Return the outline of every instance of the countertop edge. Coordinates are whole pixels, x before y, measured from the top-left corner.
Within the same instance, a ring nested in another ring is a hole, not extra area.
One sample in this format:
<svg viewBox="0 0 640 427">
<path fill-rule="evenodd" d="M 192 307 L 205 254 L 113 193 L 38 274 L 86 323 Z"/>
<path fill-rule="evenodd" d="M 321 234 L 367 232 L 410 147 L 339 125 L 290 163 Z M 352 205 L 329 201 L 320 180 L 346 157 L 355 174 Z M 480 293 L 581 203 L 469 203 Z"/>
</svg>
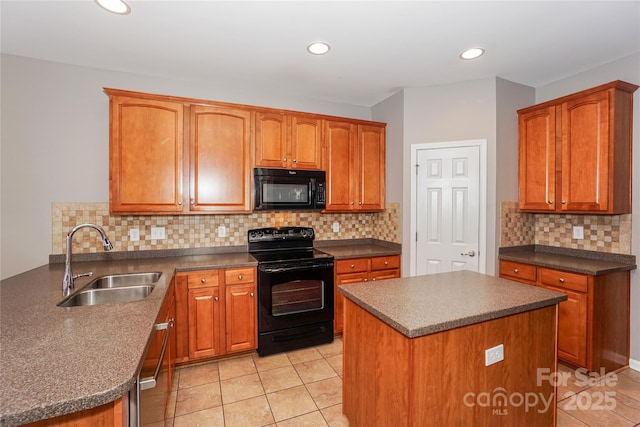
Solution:
<svg viewBox="0 0 640 427">
<path fill-rule="evenodd" d="M 354 303 L 408 338 L 415 338 L 452 329 L 512 315 L 550 306 L 557 304 L 568 299 L 566 295 L 551 298 L 541 301 L 534 302 L 481 314 L 439 323 L 415 329 L 409 329 L 395 321 L 359 298 L 351 294 L 340 286 L 338 288 L 343 295 Z"/>
</svg>

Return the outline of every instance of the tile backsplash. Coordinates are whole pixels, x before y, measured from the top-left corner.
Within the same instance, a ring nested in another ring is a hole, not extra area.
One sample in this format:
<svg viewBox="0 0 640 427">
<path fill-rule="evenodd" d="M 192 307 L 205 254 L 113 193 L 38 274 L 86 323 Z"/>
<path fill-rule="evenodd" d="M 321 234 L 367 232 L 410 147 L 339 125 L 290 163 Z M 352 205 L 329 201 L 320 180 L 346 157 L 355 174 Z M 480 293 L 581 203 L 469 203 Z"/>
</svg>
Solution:
<svg viewBox="0 0 640 427">
<path fill-rule="evenodd" d="M 505 247 L 534 244 L 567 248 L 624 254 L 631 254 L 631 237 L 632 223 L 630 214 L 620 215 L 587 215 L 565 214 L 536 214 L 519 212 L 517 202 L 501 202 L 501 239 L 500 246 Z M 584 239 L 573 239 L 573 226 L 584 226 Z"/>
<path fill-rule="evenodd" d="M 395 243 L 401 243 L 400 216 L 400 203 L 388 203 L 384 212 L 376 213 L 325 213 L 300 211 L 288 212 L 264 212 L 241 215 L 153 215 L 149 216 L 127 215 L 110 215 L 108 202 L 97 203 L 52 203 L 52 254 L 62 254 L 66 252 L 66 235 L 75 226 L 82 223 L 94 223 L 104 228 L 112 242 L 116 251 L 127 251 L 194 248 L 247 245 L 247 233 L 249 229 L 274 226 L 299 225 L 313 227 L 316 232 L 316 240 L 335 240 L 369 238 L 374 238 Z M 98 233 L 91 229 L 82 229 L 74 239 L 73 246 L 74 253 L 89 253 L 102 251 L 102 247 L 98 239 Z M 166 240 L 151 240 L 151 227 L 165 227 Z M 130 241 L 129 236 L 129 229 L 139 229 L 140 241 Z M 218 237 L 218 228 L 222 224 L 226 229 L 226 237 Z M 333 222 L 338 222 L 341 230 L 336 233 L 332 231 Z"/>
</svg>

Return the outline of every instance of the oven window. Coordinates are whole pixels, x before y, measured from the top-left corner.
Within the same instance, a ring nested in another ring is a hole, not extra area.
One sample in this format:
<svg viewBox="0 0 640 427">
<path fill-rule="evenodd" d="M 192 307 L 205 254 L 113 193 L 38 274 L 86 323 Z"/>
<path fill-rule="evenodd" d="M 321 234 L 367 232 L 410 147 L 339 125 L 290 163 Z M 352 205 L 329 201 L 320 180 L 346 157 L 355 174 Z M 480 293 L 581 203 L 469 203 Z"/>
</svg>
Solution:
<svg viewBox="0 0 640 427">
<path fill-rule="evenodd" d="M 324 281 L 320 280 L 297 280 L 275 285 L 272 288 L 272 316 L 278 316 L 324 309 Z"/>
<path fill-rule="evenodd" d="M 309 203 L 309 189 L 308 184 L 288 183 L 279 183 L 263 182 L 263 186 L 262 203 L 304 203 Z"/>
</svg>

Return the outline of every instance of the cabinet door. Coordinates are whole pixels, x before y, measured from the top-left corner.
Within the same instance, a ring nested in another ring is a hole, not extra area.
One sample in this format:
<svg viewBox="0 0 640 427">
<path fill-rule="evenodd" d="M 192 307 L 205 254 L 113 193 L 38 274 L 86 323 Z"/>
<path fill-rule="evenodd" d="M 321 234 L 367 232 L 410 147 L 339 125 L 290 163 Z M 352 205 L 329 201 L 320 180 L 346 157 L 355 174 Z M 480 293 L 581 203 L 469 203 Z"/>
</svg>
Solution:
<svg viewBox="0 0 640 427">
<path fill-rule="evenodd" d="M 222 309 L 220 301 L 219 286 L 193 289 L 189 290 L 188 296 L 189 338 L 189 355 L 190 359 L 194 359 L 214 356 L 222 354 L 221 335 L 221 311 Z"/>
<path fill-rule="evenodd" d="M 354 174 L 352 174 L 354 158 L 354 151 L 356 140 L 356 126 L 347 122 L 326 121 L 324 127 L 324 132 L 325 146 L 327 154 L 326 162 L 327 196 L 326 211 L 349 211 L 354 209 L 355 191 L 356 184 Z"/>
<path fill-rule="evenodd" d="M 555 291 L 564 293 L 568 296 L 568 300 L 559 304 L 558 326 L 558 357 L 563 360 L 581 367 L 587 367 L 587 316 L 588 294 L 547 286 L 545 288 Z"/>
<path fill-rule="evenodd" d="M 251 113 L 245 110 L 208 106 L 191 106 L 190 135 L 190 211 L 232 212 L 241 213 L 250 212 L 251 174 Z"/>
<path fill-rule="evenodd" d="M 255 120 L 255 165 L 258 167 L 281 168 L 286 167 L 287 163 L 288 141 L 288 133 L 287 120 L 284 114 L 274 113 L 257 112 Z"/>
<path fill-rule="evenodd" d="M 255 284 L 244 284 L 240 285 L 226 286 L 226 349 L 228 353 L 247 350 L 251 350 L 257 348 L 257 327 L 256 318 L 257 308 L 255 295 L 256 289 Z"/>
<path fill-rule="evenodd" d="M 556 110 L 555 105 L 521 114 L 519 118 L 519 206 L 521 210 L 546 211 L 554 211 L 556 204 L 555 196 L 556 180 Z"/>
<path fill-rule="evenodd" d="M 181 212 L 183 195 L 182 185 L 183 173 L 183 104 L 178 103 L 118 96 L 111 96 L 110 104 L 110 213 L 166 213 Z"/>
<path fill-rule="evenodd" d="M 299 169 L 318 170 L 322 169 L 322 155 L 321 120 L 307 117 L 290 116 L 290 137 L 291 147 L 289 155 L 291 160 L 290 167 Z"/>
<path fill-rule="evenodd" d="M 356 208 L 359 210 L 372 211 L 384 209 L 385 195 L 385 131 L 384 127 L 358 125 L 358 150 L 357 173 L 359 183 L 357 194 L 357 203 Z"/>
<path fill-rule="evenodd" d="M 604 91 L 563 103 L 561 107 L 562 117 L 562 196 L 561 209 L 571 211 L 607 211 L 610 179 L 609 169 L 611 156 L 613 156 L 609 142 L 609 91 Z"/>
<path fill-rule="evenodd" d="M 337 288 L 338 285 L 363 282 L 368 281 L 368 272 L 364 272 L 341 274 L 336 274 L 334 280 L 334 333 L 340 333 L 343 331 L 344 321 L 344 297 Z"/>
</svg>

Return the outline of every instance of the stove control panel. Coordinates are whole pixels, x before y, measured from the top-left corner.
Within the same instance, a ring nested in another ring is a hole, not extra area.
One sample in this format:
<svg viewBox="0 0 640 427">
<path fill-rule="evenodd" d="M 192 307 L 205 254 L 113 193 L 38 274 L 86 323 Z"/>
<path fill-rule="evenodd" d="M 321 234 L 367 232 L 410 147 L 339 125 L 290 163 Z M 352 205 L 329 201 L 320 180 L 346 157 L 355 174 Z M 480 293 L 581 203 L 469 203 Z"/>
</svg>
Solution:
<svg viewBox="0 0 640 427">
<path fill-rule="evenodd" d="M 307 227 L 272 227 L 270 228 L 265 228 L 249 230 L 248 235 L 248 242 L 250 243 L 289 240 L 312 240 L 316 237 L 313 228 Z"/>
</svg>

